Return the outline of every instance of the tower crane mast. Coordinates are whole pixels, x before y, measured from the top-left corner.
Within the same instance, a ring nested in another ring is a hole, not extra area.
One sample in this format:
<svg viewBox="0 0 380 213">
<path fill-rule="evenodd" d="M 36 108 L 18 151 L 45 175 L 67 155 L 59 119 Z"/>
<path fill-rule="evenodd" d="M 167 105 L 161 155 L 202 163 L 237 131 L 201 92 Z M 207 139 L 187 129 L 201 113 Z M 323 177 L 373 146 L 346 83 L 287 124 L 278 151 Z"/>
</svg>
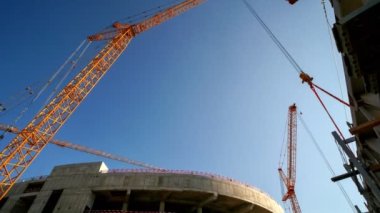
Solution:
<svg viewBox="0 0 380 213">
<path fill-rule="evenodd" d="M 20 131 L 0 153 L 0 200 L 4 197 L 14 184 L 30 165 L 33 161 L 64 124 L 71 115 L 104 75 L 105 75 L 112 65 L 124 51 L 133 37 L 163 22 L 188 10 L 202 3 L 205 0 L 186 0 L 159 13 L 139 23 L 131 25 L 127 24 L 117 23 L 113 25 L 115 30 L 106 33 L 100 33 L 89 37 L 89 41 L 93 41 L 105 39 L 109 40 L 106 44 L 97 54 L 56 96 L 29 122 L 25 128 Z"/>
<path fill-rule="evenodd" d="M 302 213 L 296 196 L 295 190 L 296 174 L 296 155 L 297 133 L 297 108 L 295 104 L 294 104 L 289 107 L 288 112 L 288 121 L 287 125 L 288 129 L 287 140 L 287 176 L 284 172 L 280 166 L 278 169 L 280 177 L 283 183 L 286 187 L 287 191 L 283 196 L 282 201 L 290 200 L 291 205 L 293 213 Z"/>
</svg>

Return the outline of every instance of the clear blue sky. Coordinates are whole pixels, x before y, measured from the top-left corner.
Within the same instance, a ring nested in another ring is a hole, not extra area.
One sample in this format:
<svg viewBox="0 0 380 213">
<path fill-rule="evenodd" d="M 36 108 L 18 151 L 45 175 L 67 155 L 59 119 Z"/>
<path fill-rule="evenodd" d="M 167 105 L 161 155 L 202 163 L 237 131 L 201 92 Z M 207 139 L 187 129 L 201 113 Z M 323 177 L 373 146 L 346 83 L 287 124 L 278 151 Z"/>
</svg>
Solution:
<svg viewBox="0 0 380 213">
<path fill-rule="evenodd" d="M 181 169 L 211 172 L 234 178 L 258 187 L 267 192 L 280 203 L 281 197 L 279 180 L 277 169 L 284 132 L 288 106 L 295 102 L 338 175 L 344 172 L 340 158 L 331 134 L 333 127 L 327 116 L 307 86 L 300 83 L 298 76 L 242 3 L 237 0 L 210 0 L 200 6 L 182 15 L 136 37 L 124 53 L 55 137 L 170 169 Z M 117 20 L 167 2 L 162 0 L 64 1 L 33 0 L 27 1 L 14 0 L 0 2 L 0 47 L 1 85 L 0 102 L 23 91 L 26 86 L 46 81 L 86 36 L 99 31 Z M 292 7 L 284 1 L 252 0 L 250 2 L 303 68 L 315 78 L 315 82 L 340 97 L 339 85 L 332 55 L 330 41 L 320 1 L 302 0 Z M 351 211 L 336 185 L 330 181 L 331 176 L 301 124 L 299 122 L 297 180 L 296 190 L 302 210 L 309 213 Z M 25 178 L 49 173 L 55 165 L 104 160 L 110 168 L 124 168 L 129 166 L 94 156 L 49 145 L 24 174 Z M 345 111 L 341 105 L 324 96 L 327 105 L 347 136 Z M 354 203 L 362 207 L 363 202 L 356 189 L 350 181 L 343 181 Z M 21 128 L 28 122 L 42 105 L 41 101 L 35 104 L 18 124 Z M 10 123 L 15 117 L 15 112 L 0 117 L 0 123 Z M 340 79 L 344 82 L 340 57 L 337 55 Z M 8 135 L 2 142 L 2 146 L 13 137 Z M 328 3 L 329 14 L 332 21 L 333 14 Z"/>
</svg>

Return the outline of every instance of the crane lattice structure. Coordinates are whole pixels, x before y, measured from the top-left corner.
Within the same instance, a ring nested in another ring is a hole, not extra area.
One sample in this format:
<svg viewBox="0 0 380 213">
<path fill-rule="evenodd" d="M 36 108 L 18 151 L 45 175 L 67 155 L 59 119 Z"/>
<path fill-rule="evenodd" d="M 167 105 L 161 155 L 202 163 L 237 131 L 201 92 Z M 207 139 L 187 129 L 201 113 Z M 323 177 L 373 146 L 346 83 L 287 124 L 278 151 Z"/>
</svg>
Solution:
<svg viewBox="0 0 380 213">
<path fill-rule="evenodd" d="M 288 200 L 290 201 L 293 213 L 302 213 L 296 196 L 295 190 L 296 174 L 296 155 L 297 133 L 297 108 L 295 104 L 294 104 L 289 107 L 288 114 L 288 121 L 287 125 L 288 129 L 287 140 L 287 175 L 285 174 L 280 165 L 278 169 L 280 177 L 287 190 L 282 199 L 284 202 Z"/>
<path fill-rule="evenodd" d="M 131 40 L 137 35 L 190 9 L 202 3 L 205 0 L 187 0 L 179 4 L 173 6 L 139 23 L 130 25 L 117 22 L 113 26 L 115 29 L 87 37 L 91 41 L 108 40 L 106 44 L 90 62 L 42 109 L 25 128 L 20 131 L 16 136 L 0 153 L 0 200 L 2 199 L 39 154 L 51 140 L 85 98 L 110 68 L 126 48 Z"/>
<path fill-rule="evenodd" d="M 121 162 L 136 166 L 154 170 L 166 170 L 161 168 L 160 168 L 143 162 L 134 160 L 121 156 L 117 156 L 117 155 L 98 150 L 81 145 L 78 144 L 74 144 L 67 141 L 52 139 L 52 140 L 48 142 L 57 146 L 74 150 L 102 157 Z M 0 122 L 0 131 L 3 131 L 15 134 L 17 134 L 20 132 L 18 128 L 10 125 L 1 124 Z"/>
</svg>

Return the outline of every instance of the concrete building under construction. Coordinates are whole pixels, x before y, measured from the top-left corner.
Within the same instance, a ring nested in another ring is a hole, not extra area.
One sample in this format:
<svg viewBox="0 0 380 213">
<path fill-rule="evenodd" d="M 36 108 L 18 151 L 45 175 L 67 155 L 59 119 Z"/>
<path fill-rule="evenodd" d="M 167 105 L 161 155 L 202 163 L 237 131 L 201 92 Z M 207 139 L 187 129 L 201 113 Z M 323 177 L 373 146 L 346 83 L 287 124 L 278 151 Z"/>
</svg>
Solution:
<svg viewBox="0 0 380 213">
<path fill-rule="evenodd" d="M 366 206 L 370 212 L 380 212 L 380 148 L 379 144 L 380 134 L 379 123 L 380 125 L 380 97 L 379 93 L 380 89 L 380 56 L 379 52 L 380 46 L 380 0 L 352 0 L 348 1 L 330 0 L 334 9 L 336 20 L 333 30 L 338 49 L 342 55 L 348 93 L 351 106 L 352 124 L 350 124 L 350 131 L 355 137 L 342 140 L 336 133 L 334 136 L 336 140 L 350 160 L 344 167 L 348 172 L 332 179 L 335 181 L 351 177 L 357 187 L 359 192 L 363 195 L 367 202 Z M 357 148 L 356 153 L 350 150 L 348 143 L 355 142 Z"/>
<path fill-rule="evenodd" d="M 18 183 L 13 187 L 8 196 L 1 201 L 0 212 L 9 213 L 18 212 L 16 213 L 29 212 L 79 213 L 86 212 L 90 213 L 111 212 L 115 213 L 128 212 L 181 212 L 214 213 L 234 212 L 257 213 L 284 213 L 283 209 L 269 196 L 258 189 L 228 178 L 206 173 L 183 171 L 159 170 L 109 170 L 103 162 L 87 163 L 56 166 L 49 176 L 43 176 Z"/>
</svg>

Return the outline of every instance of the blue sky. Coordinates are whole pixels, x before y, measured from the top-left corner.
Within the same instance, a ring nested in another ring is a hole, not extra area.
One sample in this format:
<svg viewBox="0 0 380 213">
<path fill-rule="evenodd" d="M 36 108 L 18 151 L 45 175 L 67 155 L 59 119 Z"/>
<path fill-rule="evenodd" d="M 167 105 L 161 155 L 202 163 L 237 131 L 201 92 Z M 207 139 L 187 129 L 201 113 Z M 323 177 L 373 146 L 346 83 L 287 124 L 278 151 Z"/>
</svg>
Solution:
<svg viewBox="0 0 380 213">
<path fill-rule="evenodd" d="M 337 173 L 344 173 L 340 157 L 331 135 L 333 127 L 327 116 L 307 86 L 302 84 L 293 69 L 242 3 L 237 0 L 210 0 L 200 6 L 136 37 L 107 74 L 55 137 L 166 168 L 205 171 L 231 177 L 258 187 L 267 192 L 280 203 L 281 195 L 277 168 L 283 139 L 288 106 L 296 101 L 308 125 Z M 17 0 L 0 2 L 0 24 L 2 28 L 0 43 L 1 87 L 0 102 L 18 94 L 27 86 L 46 81 L 85 37 L 97 32 L 115 21 L 167 2 L 155 0 L 134 1 L 130 0 L 63 1 L 33 0 L 27 2 Z M 340 97 L 339 85 L 326 24 L 320 2 L 303 0 L 292 6 L 283 1 L 253 0 L 249 1 L 302 67 L 315 78 L 315 82 Z M 330 174 L 300 123 L 298 129 L 297 195 L 303 212 L 347 212 L 351 211 L 336 185 L 330 181 Z M 49 145 L 25 173 L 24 178 L 46 174 L 56 165 L 72 163 L 104 160 L 110 168 L 124 168 L 128 165 Z M 345 111 L 341 105 L 327 97 L 322 96 L 347 137 Z M 354 203 L 362 207 L 363 201 L 354 186 L 348 180 L 343 182 Z M 43 100 L 34 104 L 18 125 L 23 127 L 42 106 Z M 0 117 L 0 123 L 11 123 L 21 107 Z M 340 57 L 334 49 L 342 84 L 344 79 Z M 8 134 L 1 144 L 8 142 L 13 137 Z M 328 2 L 329 16 L 334 19 Z M 99 44 L 93 43 L 93 47 L 98 48 Z"/>
</svg>

